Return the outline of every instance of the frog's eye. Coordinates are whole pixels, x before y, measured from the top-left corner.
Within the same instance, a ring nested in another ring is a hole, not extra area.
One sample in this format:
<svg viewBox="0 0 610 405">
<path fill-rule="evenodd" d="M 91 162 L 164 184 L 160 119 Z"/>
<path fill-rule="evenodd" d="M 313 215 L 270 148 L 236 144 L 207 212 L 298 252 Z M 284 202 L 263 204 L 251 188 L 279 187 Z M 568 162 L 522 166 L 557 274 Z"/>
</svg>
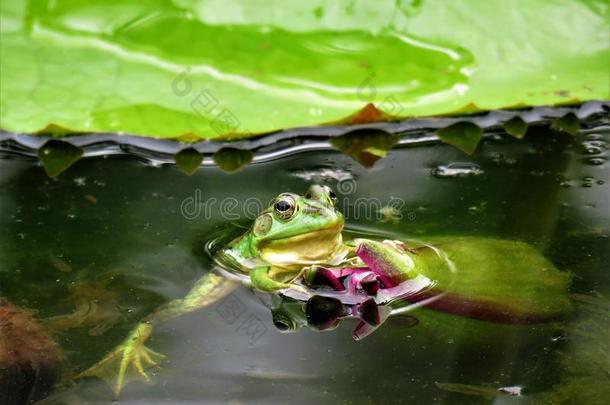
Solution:
<svg viewBox="0 0 610 405">
<path fill-rule="evenodd" d="M 295 208 L 296 206 L 295 201 L 293 197 L 288 195 L 284 195 L 279 198 L 274 204 L 274 209 L 277 216 L 282 220 L 286 220 L 292 217 L 295 212 Z"/>
<path fill-rule="evenodd" d="M 271 229 L 273 221 L 271 215 L 267 214 L 263 214 L 256 219 L 253 228 L 254 234 L 257 236 L 261 236 L 266 234 Z"/>
<path fill-rule="evenodd" d="M 280 313 L 273 313 L 272 315 L 273 319 L 273 323 L 276 328 L 282 332 L 288 332 L 296 330 L 296 326 L 294 322 L 288 317 Z"/>
</svg>

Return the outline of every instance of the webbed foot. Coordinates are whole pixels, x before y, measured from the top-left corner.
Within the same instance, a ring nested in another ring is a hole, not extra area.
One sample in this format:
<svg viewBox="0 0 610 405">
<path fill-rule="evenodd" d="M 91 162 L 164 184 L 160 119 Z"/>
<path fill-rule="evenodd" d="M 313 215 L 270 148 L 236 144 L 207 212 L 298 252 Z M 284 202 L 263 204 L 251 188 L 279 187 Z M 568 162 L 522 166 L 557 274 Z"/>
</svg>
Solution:
<svg viewBox="0 0 610 405">
<path fill-rule="evenodd" d="M 88 369 L 79 374 L 76 378 L 89 377 L 97 377 L 106 381 L 111 387 L 117 399 L 120 392 L 125 385 L 131 381 L 140 380 L 138 381 L 150 382 L 150 378 L 145 369 L 157 366 L 166 356 L 156 352 L 146 347 L 144 343 L 148 338 L 152 330 L 152 326 L 145 323 L 140 323 L 121 344 L 108 354 L 100 361 Z"/>
</svg>

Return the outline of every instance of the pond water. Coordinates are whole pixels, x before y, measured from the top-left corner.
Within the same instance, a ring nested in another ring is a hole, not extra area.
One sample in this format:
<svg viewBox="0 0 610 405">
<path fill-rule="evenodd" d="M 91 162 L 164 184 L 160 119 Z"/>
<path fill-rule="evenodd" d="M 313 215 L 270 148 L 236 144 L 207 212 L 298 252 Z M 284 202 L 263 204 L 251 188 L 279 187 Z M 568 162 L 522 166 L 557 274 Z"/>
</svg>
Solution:
<svg viewBox="0 0 610 405">
<path fill-rule="evenodd" d="M 48 178 L 41 167 L 26 158 L 0 159 L 0 294 L 42 320 L 96 307 L 80 325 L 69 324 L 79 317 L 54 318 L 46 322 L 63 351 L 62 382 L 47 402 L 52 403 L 110 402 L 115 398 L 109 386 L 99 379 L 71 381 L 71 377 L 95 363 L 124 338 L 136 322 L 164 303 L 183 296 L 200 276 L 211 269 L 214 261 L 205 253 L 204 245 L 226 227 L 241 227 L 282 190 L 303 193 L 313 182 L 334 187 L 349 230 L 413 239 L 454 234 L 522 240 L 534 246 L 563 271 L 573 275 L 569 293 L 573 309 L 564 320 L 523 325 L 490 323 L 423 308 L 409 312 L 418 322 L 389 321 L 365 339 L 355 342 L 350 335 L 355 322 L 345 321 L 332 331 L 318 332 L 304 327 L 293 333 L 282 333 L 274 326 L 266 297 L 239 285 L 228 297 L 241 309 L 228 316 L 222 302 L 157 325 L 147 346 L 167 356 L 161 367 L 151 371 L 151 384 L 132 382 L 121 391 L 120 403 L 194 403 L 207 402 L 254 403 L 290 402 L 343 403 L 558 403 L 563 402 L 602 403 L 608 392 L 608 364 L 610 274 L 606 269 L 610 258 L 610 178 L 607 157 L 610 127 L 582 130 L 577 139 L 539 128 L 520 141 L 501 134 L 484 139 L 473 157 L 445 144 L 413 145 L 392 150 L 370 170 L 334 150 L 303 153 L 251 165 L 232 175 L 208 166 L 187 177 L 174 166 L 152 167 L 126 157 L 85 158 L 55 179 Z"/>
</svg>

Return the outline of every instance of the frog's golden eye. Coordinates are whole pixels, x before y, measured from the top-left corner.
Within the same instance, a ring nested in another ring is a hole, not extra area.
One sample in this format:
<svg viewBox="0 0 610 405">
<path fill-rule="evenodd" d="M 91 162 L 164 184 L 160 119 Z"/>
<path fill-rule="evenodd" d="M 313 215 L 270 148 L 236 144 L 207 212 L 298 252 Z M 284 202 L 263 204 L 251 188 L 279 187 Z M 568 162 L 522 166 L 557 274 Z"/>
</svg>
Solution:
<svg viewBox="0 0 610 405">
<path fill-rule="evenodd" d="M 264 235 L 269 232 L 272 226 L 273 219 L 272 219 L 271 215 L 267 214 L 262 214 L 264 215 L 259 216 L 254 223 L 253 230 L 255 235 L 260 236 Z"/>
<path fill-rule="evenodd" d="M 274 204 L 274 210 L 279 219 L 286 220 L 292 217 L 295 212 L 296 203 L 293 197 L 288 195 L 284 195 L 279 197 L 277 201 Z"/>
<path fill-rule="evenodd" d="M 276 328 L 282 332 L 288 332 L 296 330 L 297 326 L 293 320 L 281 313 L 274 312 L 272 315 L 273 319 L 273 323 Z"/>
</svg>

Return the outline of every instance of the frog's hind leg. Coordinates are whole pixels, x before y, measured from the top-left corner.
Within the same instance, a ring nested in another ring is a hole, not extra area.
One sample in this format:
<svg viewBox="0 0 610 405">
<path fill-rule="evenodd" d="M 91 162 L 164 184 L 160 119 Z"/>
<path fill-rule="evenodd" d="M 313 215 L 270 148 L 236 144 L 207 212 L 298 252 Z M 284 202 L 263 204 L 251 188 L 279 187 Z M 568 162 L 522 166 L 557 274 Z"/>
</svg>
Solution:
<svg viewBox="0 0 610 405">
<path fill-rule="evenodd" d="M 76 378 L 91 377 L 97 377 L 106 381 L 111 387 L 116 397 L 118 397 L 122 388 L 131 381 L 139 380 L 141 381 L 150 382 L 150 378 L 146 372 L 146 369 L 156 366 L 166 357 L 146 347 L 144 343 L 148 338 L 152 331 L 152 325 L 144 323 L 139 323 L 130 333 L 126 339 L 100 361 L 88 369 L 79 374 Z"/>
<path fill-rule="evenodd" d="M 399 283 L 409 278 L 416 276 L 414 260 L 409 256 L 409 251 L 403 248 L 403 245 L 396 241 L 385 241 L 381 242 L 367 239 L 356 239 L 356 254 L 371 270 L 380 275 L 387 276 L 395 283 Z"/>
<path fill-rule="evenodd" d="M 128 382 L 136 380 L 150 382 L 150 378 L 146 372 L 148 368 L 156 366 L 166 357 L 148 348 L 144 344 L 152 332 L 154 325 L 164 321 L 202 308 L 213 304 L 233 290 L 238 284 L 213 273 L 208 273 L 198 280 L 194 286 L 184 298 L 171 301 L 167 304 L 162 306 L 152 314 L 145 318 L 133 328 L 128 337 L 100 361 L 88 369 L 79 374 L 76 378 L 89 377 L 98 377 L 108 382 L 117 398 L 121 390 Z"/>
</svg>

